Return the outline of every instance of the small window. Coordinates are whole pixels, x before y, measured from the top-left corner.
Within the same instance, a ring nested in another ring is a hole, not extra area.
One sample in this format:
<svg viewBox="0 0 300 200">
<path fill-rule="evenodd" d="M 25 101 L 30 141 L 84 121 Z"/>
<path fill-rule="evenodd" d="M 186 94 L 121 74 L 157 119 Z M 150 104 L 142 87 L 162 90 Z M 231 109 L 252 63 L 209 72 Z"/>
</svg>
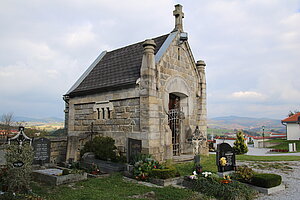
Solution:
<svg viewBox="0 0 300 200">
<path fill-rule="evenodd" d="M 97 108 L 97 119 L 100 119 L 100 110 L 101 109 Z"/>
<path fill-rule="evenodd" d="M 111 115 L 109 107 L 107 107 L 107 116 L 109 120 L 111 117 Z"/>
<path fill-rule="evenodd" d="M 180 48 L 178 48 L 178 60 L 180 60 Z"/>
<path fill-rule="evenodd" d="M 105 119 L 105 111 L 103 107 L 102 110 L 102 119 Z"/>
</svg>

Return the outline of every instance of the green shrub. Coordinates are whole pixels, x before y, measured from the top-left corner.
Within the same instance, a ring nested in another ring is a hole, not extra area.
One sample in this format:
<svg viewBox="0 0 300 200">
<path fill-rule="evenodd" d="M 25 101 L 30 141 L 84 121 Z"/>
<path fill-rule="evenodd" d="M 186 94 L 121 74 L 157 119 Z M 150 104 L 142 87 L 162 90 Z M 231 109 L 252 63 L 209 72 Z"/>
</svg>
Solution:
<svg viewBox="0 0 300 200">
<path fill-rule="evenodd" d="M 255 193 L 252 189 L 245 185 L 237 181 L 234 181 L 226 184 L 221 182 L 217 179 L 209 177 L 205 178 L 199 176 L 197 180 L 189 180 L 193 182 L 192 183 L 191 185 L 190 183 L 191 189 L 209 196 L 213 196 L 218 199 L 225 200 L 237 200 L 235 199 L 244 200 L 250 200 L 254 199 Z"/>
<path fill-rule="evenodd" d="M 6 149 L 6 155 L 5 155 L 7 163 L 7 170 L 5 176 L 4 178 L 3 176 L 3 184 L 7 186 L 7 191 L 9 192 L 20 193 L 28 192 L 30 189 L 30 184 L 32 168 L 33 155 L 33 151 L 32 147 L 28 144 L 24 144 L 21 148 L 19 145 L 8 145 Z M 19 167 L 14 167 L 13 163 L 17 162 L 21 162 L 19 161 L 23 162 L 23 166 Z"/>
<path fill-rule="evenodd" d="M 151 155 L 144 155 L 146 156 L 142 156 L 142 160 L 137 161 L 134 165 L 133 174 L 133 176 L 137 179 L 141 180 L 145 180 L 149 178 L 150 172 L 151 174 L 152 169 L 161 169 L 165 168 L 165 167 L 159 164 L 159 162 L 152 158 Z"/>
<path fill-rule="evenodd" d="M 167 168 L 163 169 L 152 169 L 150 173 L 150 176 L 156 178 L 161 179 L 165 179 L 172 178 L 176 177 L 177 173 L 177 172 L 175 168 Z"/>
<path fill-rule="evenodd" d="M 280 185 L 282 181 L 282 177 L 280 175 L 274 174 L 260 173 L 262 174 L 254 174 L 254 175 L 251 180 L 251 184 L 261 187 L 268 188 L 274 187 Z"/>
<path fill-rule="evenodd" d="M 234 175 L 236 179 L 242 182 L 250 182 L 253 176 L 253 172 L 252 168 L 249 167 L 245 165 L 241 165 L 243 166 L 238 166 L 236 170 Z"/>
<path fill-rule="evenodd" d="M 248 152 L 248 148 L 245 142 L 244 137 L 244 132 L 242 131 L 238 131 L 236 134 L 236 140 L 235 140 L 233 148 L 236 154 L 244 154 Z"/>
<path fill-rule="evenodd" d="M 144 161 L 149 158 L 151 158 L 153 157 L 149 154 L 135 154 L 137 155 L 133 155 L 130 159 L 130 164 L 134 165 L 136 162 L 140 161 Z"/>
<path fill-rule="evenodd" d="M 118 161 L 118 160 L 115 149 L 116 150 L 117 149 L 114 143 L 116 142 L 110 137 L 106 137 L 98 136 L 91 141 L 86 142 L 86 143 L 81 151 L 81 155 L 82 155 L 87 152 L 91 152 L 95 153 L 95 157 L 99 159 L 104 160 Z"/>
</svg>

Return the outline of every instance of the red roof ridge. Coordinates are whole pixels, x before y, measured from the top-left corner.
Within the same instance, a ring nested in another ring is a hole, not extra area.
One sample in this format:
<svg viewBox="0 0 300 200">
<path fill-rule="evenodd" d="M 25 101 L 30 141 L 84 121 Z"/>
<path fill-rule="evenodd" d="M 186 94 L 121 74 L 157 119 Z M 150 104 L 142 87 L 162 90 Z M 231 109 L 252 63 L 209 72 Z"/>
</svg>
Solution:
<svg viewBox="0 0 300 200">
<path fill-rule="evenodd" d="M 284 122 L 298 122 L 299 121 L 300 113 L 300 112 L 297 113 L 291 116 L 286 118 L 283 120 L 281 121 Z"/>
</svg>

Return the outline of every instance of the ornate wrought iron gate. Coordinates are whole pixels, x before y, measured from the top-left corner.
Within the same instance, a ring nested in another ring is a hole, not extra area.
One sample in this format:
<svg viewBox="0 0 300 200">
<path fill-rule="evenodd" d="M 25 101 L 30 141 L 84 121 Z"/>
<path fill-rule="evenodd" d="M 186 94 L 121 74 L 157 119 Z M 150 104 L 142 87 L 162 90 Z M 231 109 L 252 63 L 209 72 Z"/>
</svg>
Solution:
<svg viewBox="0 0 300 200">
<path fill-rule="evenodd" d="M 172 139 L 173 151 L 173 155 L 180 155 L 180 142 L 181 124 L 181 117 L 183 113 L 181 112 L 179 108 L 177 109 L 170 109 L 168 115 L 169 125 L 172 132 Z"/>
</svg>

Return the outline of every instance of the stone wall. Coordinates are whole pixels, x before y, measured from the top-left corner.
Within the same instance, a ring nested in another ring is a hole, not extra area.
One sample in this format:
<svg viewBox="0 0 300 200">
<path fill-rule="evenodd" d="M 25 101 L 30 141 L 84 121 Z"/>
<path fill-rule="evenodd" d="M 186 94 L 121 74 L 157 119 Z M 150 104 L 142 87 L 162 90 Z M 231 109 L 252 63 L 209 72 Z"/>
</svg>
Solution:
<svg viewBox="0 0 300 200">
<path fill-rule="evenodd" d="M 50 156 L 50 163 L 52 163 L 56 164 L 61 162 L 65 162 L 66 161 L 67 145 L 67 138 L 51 138 L 50 141 L 51 141 Z"/>
<path fill-rule="evenodd" d="M 90 95 L 79 97 L 71 98 L 69 102 L 69 128 L 68 133 L 69 139 L 69 143 L 67 159 L 72 158 L 76 160 L 79 158 L 79 149 L 82 148 L 86 141 L 90 140 L 90 138 L 99 135 L 112 137 L 115 141 L 115 143 L 119 150 L 125 153 L 126 151 L 127 138 L 141 139 L 140 130 L 140 106 L 139 97 L 135 88 L 130 89 L 126 89 L 102 93 L 98 95 Z M 101 105 L 109 105 L 110 109 L 109 114 L 107 112 L 103 117 L 102 113 L 97 113 L 102 110 Z"/>
</svg>

